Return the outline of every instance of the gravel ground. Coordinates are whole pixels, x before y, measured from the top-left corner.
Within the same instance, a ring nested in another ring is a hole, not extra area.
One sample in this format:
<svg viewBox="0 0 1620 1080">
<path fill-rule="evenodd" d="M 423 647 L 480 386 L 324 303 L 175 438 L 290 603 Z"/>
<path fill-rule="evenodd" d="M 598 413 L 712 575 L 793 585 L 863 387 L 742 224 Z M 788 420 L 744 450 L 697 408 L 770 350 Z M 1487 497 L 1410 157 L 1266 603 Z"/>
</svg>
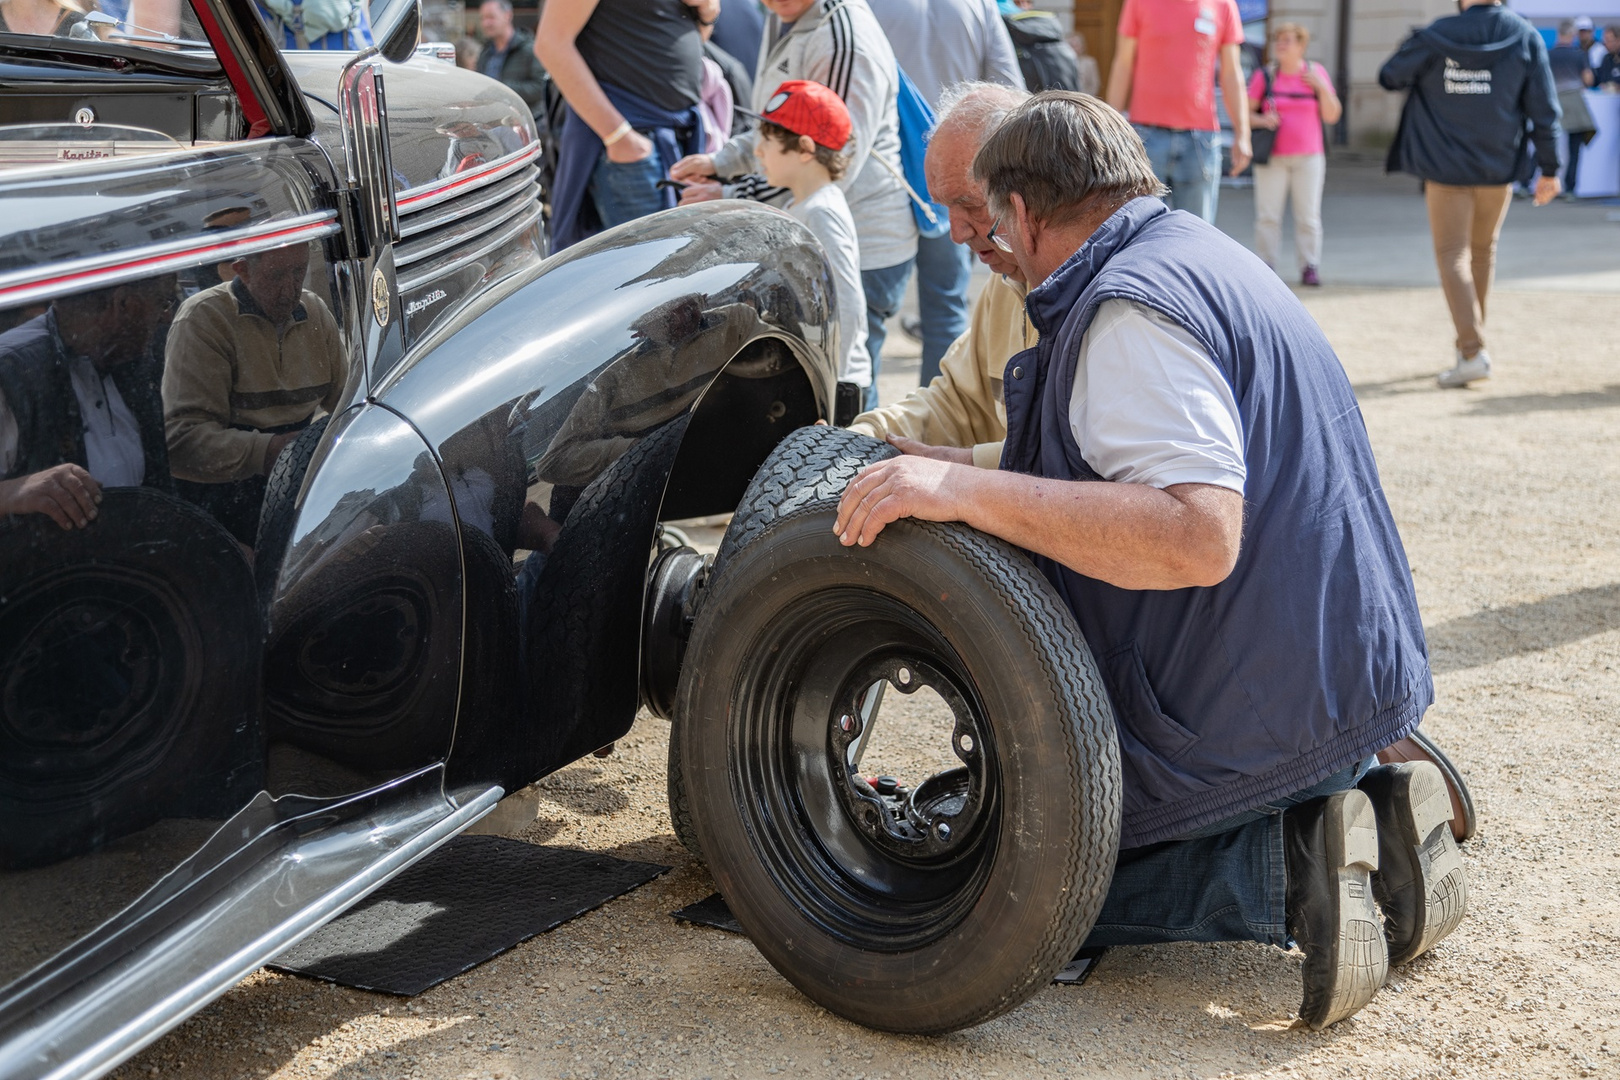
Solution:
<svg viewBox="0 0 1620 1080">
<path fill-rule="evenodd" d="M 1620 696 L 1620 346 L 1600 338 L 1598 311 L 1614 312 L 1614 297 L 1502 291 L 1491 311 L 1498 378 L 1474 391 L 1439 393 L 1430 378 L 1450 357 L 1449 331 L 1437 289 L 1326 289 L 1305 297 L 1355 382 L 1414 569 L 1434 659 L 1438 700 L 1425 725 L 1470 775 L 1482 821 L 1480 836 L 1464 847 L 1471 888 L 1469 918 L 1439 949 L 1400 970 L 1364 1012 L 1322 1034 L 1290 1028 L 1299 995 L 1298 956 L 1250 944 L 1114 949 L 1083 987 L 1050 987 L 1017 1011 L 972 1030 L 933 1040 L 876 1034 L 829 1015 L 796 993 L 743 938 L 673 922 L 667 913 L 712 891 L 711 879 L 672 839 L 664 806 L 665 724 L 644 716 L 611 757 L 570 767 L 541 785 L 540 816 L 522 838 L 672 864 L 670 875 L 408 1002 L 262 971 L 126 1065 L 118 1076 L 332 1078 L 751 1077 L 790 1072 L 799 1077 L 1245 1076 L 1531 1077 L 1620 1075 L 1620 988 L 1614 956 L 1620 940 L 1620 901 L 1613 884 L 1620 843 L 1612 792 L 1620 756 L 1612 731 Z"/>
</svg>

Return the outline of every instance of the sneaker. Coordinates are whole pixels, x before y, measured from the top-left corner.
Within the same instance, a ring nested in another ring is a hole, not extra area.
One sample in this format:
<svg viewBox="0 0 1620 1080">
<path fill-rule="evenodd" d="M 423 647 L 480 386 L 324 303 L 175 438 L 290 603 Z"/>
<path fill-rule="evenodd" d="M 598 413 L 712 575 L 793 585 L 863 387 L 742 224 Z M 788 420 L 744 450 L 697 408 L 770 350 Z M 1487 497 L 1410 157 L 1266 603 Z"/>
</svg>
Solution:
<svg viewBox="0 0 1620 1080">
<path fill-rule="evenodd" d="M 1382 910 L 1390 965 L 1402 965 L 1427 951 L 1453 931 L 1464 917 L 1468 890 L 1462 858 L 1451 831 L 1452 803 L 1442 771 L 1432 762 L 1416 761 L 1374 767 L 1357 786 L 1368 795 L 1377 817 L 1379 870 L 1373 879 L 1375 896 Z"/>
<path fill-rule="evenodd" d="M 900 326 L 903 333 L 915 342 L 919 344 L 923 343 L 923 334 L 920 316 L 908 315 L 903 315 L 900 321 Z"/>
<path fill-rule="evenodd" d="M 1321 283 L 1318 271 L 1315 266 L 1308 265 L 1303 269 L 1301 277 L 1301 285 L 1309 287 L 1319 287 Z"/>
<path fill-rule="evenodd" d="M 1491 378 L 1491 362 L 1488 354 L 1482 350 L 1470 359 L 1464 359 L 1459 352 L 1455 367 L 1439 373 L 1435 378 L 1440 388 L 1463 388 L 1475 382 Z"/>
<path fill-rule="evenodd" d="M 1374 900 L 1371 878 L 1379 866 L 1380 850 L 1376 815 L 1367 795 L 1356 788 L 1302 803 L 1284 815 L 1288 933 L 1305 954 L 1300 1020 L 1318 1030 L 1354 1014 L 1369 1002 L 1385 981 L 1388 967 L 1387 947 Z"/>
</svg>

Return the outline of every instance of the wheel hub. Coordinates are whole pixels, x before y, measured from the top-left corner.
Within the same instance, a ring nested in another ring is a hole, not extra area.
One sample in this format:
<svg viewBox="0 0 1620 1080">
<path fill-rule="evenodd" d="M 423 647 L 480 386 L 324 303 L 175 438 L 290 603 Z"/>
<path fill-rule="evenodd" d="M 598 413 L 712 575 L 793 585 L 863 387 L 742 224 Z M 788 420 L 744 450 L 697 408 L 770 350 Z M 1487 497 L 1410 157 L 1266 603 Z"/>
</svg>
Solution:
<svg viewBox="0 0 1620 1080">
<path fill-rule="evenodd" d="M 843 780 L 837 785 L 840 802 L 857 831 L 870 842 L 898 857 L 925 861 L 951 857 L 971 842 L 984 806 L 983 759 L 980 749 L 984 742 L 975 714 L 952 681 L 927 661 L 901 656 L 890 656 L 869 661 L 850 675 L 836 697 L 829 727 L 830 774 Z M 950 708 L 955 720 L 949 746 L 963 766 L 933 775 L 909 790 L 891 777 L 868 778 L 859 771 L 861 757 L 876 721 L 877 707 L 888 688 L 910 696 L 925 687 L 935 691 Z"/>
</svg>

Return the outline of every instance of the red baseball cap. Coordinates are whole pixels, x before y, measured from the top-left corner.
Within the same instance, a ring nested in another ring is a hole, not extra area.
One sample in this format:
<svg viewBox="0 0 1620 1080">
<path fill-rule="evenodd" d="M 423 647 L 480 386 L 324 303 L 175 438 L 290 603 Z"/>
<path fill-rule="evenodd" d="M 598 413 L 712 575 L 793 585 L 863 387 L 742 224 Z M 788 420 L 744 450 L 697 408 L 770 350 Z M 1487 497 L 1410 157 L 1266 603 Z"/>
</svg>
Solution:
<svg viewBox="0 0 1620 1080">
<path fill-rule="evenodd" d="M 843 150 L 851 136 L 852 122 L 846 105 L 835 92 L 823 84 L 806 80 L 791 80 L 781 83 L 765 105 L 760 117 L 795 134 L 808 136 L 818 145 L 837 151 Z"/>
</svg>

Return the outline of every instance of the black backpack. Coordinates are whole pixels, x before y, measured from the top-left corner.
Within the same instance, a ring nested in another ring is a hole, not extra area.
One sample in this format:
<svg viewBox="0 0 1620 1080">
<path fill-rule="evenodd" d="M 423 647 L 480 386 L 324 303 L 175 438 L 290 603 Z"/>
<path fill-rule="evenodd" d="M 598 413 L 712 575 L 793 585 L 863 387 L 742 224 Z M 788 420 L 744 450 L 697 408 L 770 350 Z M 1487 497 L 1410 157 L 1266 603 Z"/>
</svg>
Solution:
<svg viewBox="0 0 1620 1080">
<path fill-rule="evenodd" d="M 1081 90 L 1080 70 L 1077 56 L 1067 42 L 1061 22 L 1051 13 L 1039 11 L 1024 11 L 1014 15 L 1004 15 L 1003 19 L 1010 35 L 1028 90 L 1033 93 L 1048 90 Z"/>
</svg>

